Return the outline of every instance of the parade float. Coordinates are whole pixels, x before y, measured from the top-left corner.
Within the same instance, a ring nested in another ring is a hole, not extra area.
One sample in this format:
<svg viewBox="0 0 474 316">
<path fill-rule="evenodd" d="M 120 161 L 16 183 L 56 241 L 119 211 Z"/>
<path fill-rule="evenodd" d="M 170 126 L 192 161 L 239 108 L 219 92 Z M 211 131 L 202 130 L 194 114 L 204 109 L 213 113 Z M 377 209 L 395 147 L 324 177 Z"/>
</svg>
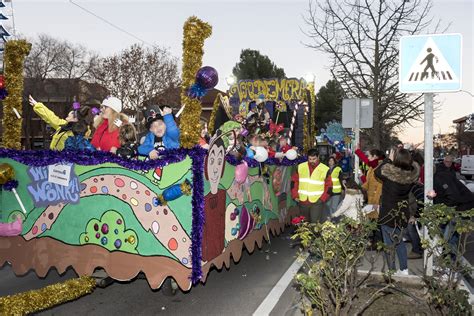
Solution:
<svg viewBox="0 0 474 316">
<path fill-rule="evenodd" d="M 28 54 L 29 44 L 24 41 L 9 41 L 6 52 L 5 84 L 9 94 L 3 104 L 3 130 L 0 162 L 0 266 L 9 263 L 17 275 L 22 275 L 33 269 L 39 277 L 45 277 L 53 267 L 61 274 L 71 267 L 80 277 L 76 283 L 64 285 L 62 302 L 90 292 L 94 285 L 89 277 L 98 269 L 103 269 L 111 279 L 123 281 L 131 280 L 143 273 L 152 289 L 160 288 L 165 280 L 173 279 L 181 290 L 186 291 L 199 282 L 205 282 L 211 268 L 229 267 L 232 259 L 239 262 L 244 246 L 251 253 L 272 235 L 281 233 L 298 211 L 290 193 L 290 179 L 296 165 L 304 160 L 304 156 L 297 157 L 295 149 L 277 158 L 268 158 L 268 153 L 257 152 L 254 157 L 236 158 L 228 153 L 228 132 L 219 131 L 211 139 L 207 150 L 198 146 L 201 106 L 199 100 L 199 87 L 193 90 L 196 74 L 202 68 L 203 40 L 211 35 L 211 26 L 192 16 L 184 25 L 183 58 L 183 111 L 180 122 L 182 148 L 162 151 L 158 160 L 127 160 L 106 152 L 32 151 L 20 150 L 23 58 Z M 262 95 L 275 105 L 291 100 L 293 115 L 291 125 L 295 123 L 298 107 L 304 111 L 305 123 L 312 110 L 308 105 L 314 97 L 314 87 L 309 88 L 303 80 L 288 79 L 257 82 L 241 82 L 230 90 L 240 97 L 239 104 Z M 31 302 L 31 297 L 14 297 L 0 302 L 4 309 Z M 45 308 L 53 303 L 35 301 L 34 310 Z M 219 96 L 218 106 L 224 106 L 223 97 Z M 305 139 L 304 147 L 308 147 L 310 142 Z M 277 123 L 270 127 L 278 130 Z M 81 289 L 73 292 L 70 287 Z"/>
</svg>

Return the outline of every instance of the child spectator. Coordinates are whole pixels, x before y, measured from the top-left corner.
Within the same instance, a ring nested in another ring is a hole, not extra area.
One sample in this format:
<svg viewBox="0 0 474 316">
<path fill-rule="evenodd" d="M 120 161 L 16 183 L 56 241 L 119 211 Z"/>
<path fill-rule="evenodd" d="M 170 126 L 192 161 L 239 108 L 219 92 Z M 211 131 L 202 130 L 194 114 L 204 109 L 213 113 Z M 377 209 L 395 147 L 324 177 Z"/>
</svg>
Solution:
<svg viewBox="0 0 474 316">
<path fill-rule="evenodd" d="M 347 178 L 349 179 L 343 180 L 343 185 L 345 189 L 345 196 L 342 202 L 336 211 L 331 217 L 338 217 L 343 215 L 351 218 L 358 221 L 359 216 L 359 212 L 361 211 L 364 198 L 361 190 L 359 186 L 352 178 Z"/>
</svg>

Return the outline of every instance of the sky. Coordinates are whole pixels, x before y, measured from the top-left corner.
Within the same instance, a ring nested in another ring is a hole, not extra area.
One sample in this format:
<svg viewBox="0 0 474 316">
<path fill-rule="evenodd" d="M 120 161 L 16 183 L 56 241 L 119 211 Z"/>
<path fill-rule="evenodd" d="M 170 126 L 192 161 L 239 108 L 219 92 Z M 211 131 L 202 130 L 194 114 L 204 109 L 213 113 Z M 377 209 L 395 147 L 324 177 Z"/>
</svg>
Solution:
<svg viewBox="0 0 474 316">
<path fill-rule="evenodd" d="M 218 70 L 220 76 L 219 89 L 228 90 L 224 78 L 230 75 L 242 49 L 249 48 L 258 50 L 285 70 L 287 77 L 303 77 L 308 73 L 314 73 L 316 89 L 325 84 L 331 77 L 328 69 L 329 63 L 328 56 L 308 48 L 304 44 L 310 42 L 302 30 L 307 29 L 303 17 L 308 11 L 308 0 L 204 0 L 200 1 L 184 0 L 171 1 L 149 0 L 72 0 L 77 4 L 147 42 L 168 48 L 173 55 L 181 59 L 182 51 L 182 27 L 188 16 L 195 15 L 213 26 L 212 36 L 205 41 L 203 64 L 212 66 Z M 84 11 L 67 0 L 13 0 L 15 27 L 17 34 L 32 38 L 41 33 L 82 44 L 104 56 L 116 53 L 136 42 L 136 39 L 112 27 L 98 18 Z M 461 33 L 463 37 L 463 62 L 462 89 L 470 93 L 462 92 L 437 94 L 435 98 L 439 103 L 440 110 L 435 114 L 434 133 L 453 132 L 452 121 L 474 111 L 474 95 L 473 64 L 474 10 L 473 0 L 433 0 L 432 15 L 436 18 L 441 18 L 444 24 L 452 23 L 447 33 Z M 414 123 L 413 127 L 407 127 L 399 136 L 403 141 L 417 143 L 423 141 L 423 123 Z"/>
</svg>

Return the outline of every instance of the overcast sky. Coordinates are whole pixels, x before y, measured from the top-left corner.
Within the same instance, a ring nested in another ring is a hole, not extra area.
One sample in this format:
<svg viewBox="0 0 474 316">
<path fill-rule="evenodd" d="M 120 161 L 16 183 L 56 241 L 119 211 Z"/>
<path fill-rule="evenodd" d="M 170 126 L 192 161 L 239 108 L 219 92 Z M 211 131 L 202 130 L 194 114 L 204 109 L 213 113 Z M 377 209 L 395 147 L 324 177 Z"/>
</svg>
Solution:
<svg viewBox="0 0 474 316">
<path fill-rule="evenodd" d="M 195 15 L 213 25 L 213 35 L 205 42 L 204 64 L 214 66 L 218 71 L 221 78 L 218 88 L 226 91 L 227 87 L 224 79 L 238 60 L 241 49 L 248 48 L 256 49 L 267 55 L 280 67 L 284 68 L 288 77 L 302 77 L 309 72 L 313 72 L 316 76 L 317 89 L 330 79 L 327 57 L 303 46 L 307 39 L 301 30 L 306 28 L 302 18 L 308 7 L 308 0 L 282 0 L 278 1 L 264 0 L 242 1 L 223 0 L 215 1 L 204 0 L 196 1 L 84 0 L 73 1 L 149 43 L 157 44 L 169 48 L 172 54 L 180 58 L 182 51 L 182 26 L 187 17 Z M 25 36 L 33 37 L 40 33 L 46 33 L 52 36 L 80 43 L 104 55 L 115 53 L 135 43 L 136 39 L 112 27 L 66 0 L 47 1 L 43 0 L 13 0 L 16 32 Z M 463 90 L 474 93 L 473 75 L 474 67 L 473 59 L 474 15 L 473 0 L 434 0 L 433 15 L 446 22 L 452 22 L 449 32 L 463 34 Z M 435 119 L 435 133 L 451 131 L 452 120 L 474 112 L 474 99 L 466 92 L 439 94 L 436 99 L 441 103 L 441 110 Z M 417 123 L 415 128 L 408 128 L 401 136 L 405 141 L 418 142 L 423 139 L 423 126 Z"/>
</svg>

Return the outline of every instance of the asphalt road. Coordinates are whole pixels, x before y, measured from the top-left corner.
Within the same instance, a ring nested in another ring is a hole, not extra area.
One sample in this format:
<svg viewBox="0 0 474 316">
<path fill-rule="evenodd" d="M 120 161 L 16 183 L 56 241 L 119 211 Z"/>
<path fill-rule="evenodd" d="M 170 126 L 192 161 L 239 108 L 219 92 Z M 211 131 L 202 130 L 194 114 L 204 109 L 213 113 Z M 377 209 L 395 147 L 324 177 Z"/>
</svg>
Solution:
<svg viewBox="0 0 474 316">
<path fill-rule="evenodd" d="M 129 315 L 153 315 L 157 314 L 166 315 L 252 315 L 271 290 L 295 259 L 297 251 L 289 247 L 288 232 L 271 239 L 271 244 L 264 243 L 261 250 L 256 250 L 253 254 L 243 253 L 240 262 L 231 264 L 230 269 L 216 270 L 211 271 L 206 283 L 195 286 L 187 293 L 178 292 L 174 297 L 164 296 L 162 292 L 151 290 L 145 279 L 137 279 L 131 282 L 115 283 L 104 289 L 98 288 L 91 294 L 74 301 L 43 312 L 39 315 Z M 40 279 L 32 272 L 22 277 L 16 277 L 12 272 L 11 267 L 7 265 L 0 269 L 0 296 L 16 293 L 31 289 L 39 288 L 75 276 L 75 272 L 68 270 L 62 278 L 53 269 L 45 279 Z M 288 303 L 280 304 L 273 310 L 272 315 L 294 315 L 297 310 L 294 299 L 296 294 L 292 291 L 292 297 L 288 298 Z"/>
</svg>

